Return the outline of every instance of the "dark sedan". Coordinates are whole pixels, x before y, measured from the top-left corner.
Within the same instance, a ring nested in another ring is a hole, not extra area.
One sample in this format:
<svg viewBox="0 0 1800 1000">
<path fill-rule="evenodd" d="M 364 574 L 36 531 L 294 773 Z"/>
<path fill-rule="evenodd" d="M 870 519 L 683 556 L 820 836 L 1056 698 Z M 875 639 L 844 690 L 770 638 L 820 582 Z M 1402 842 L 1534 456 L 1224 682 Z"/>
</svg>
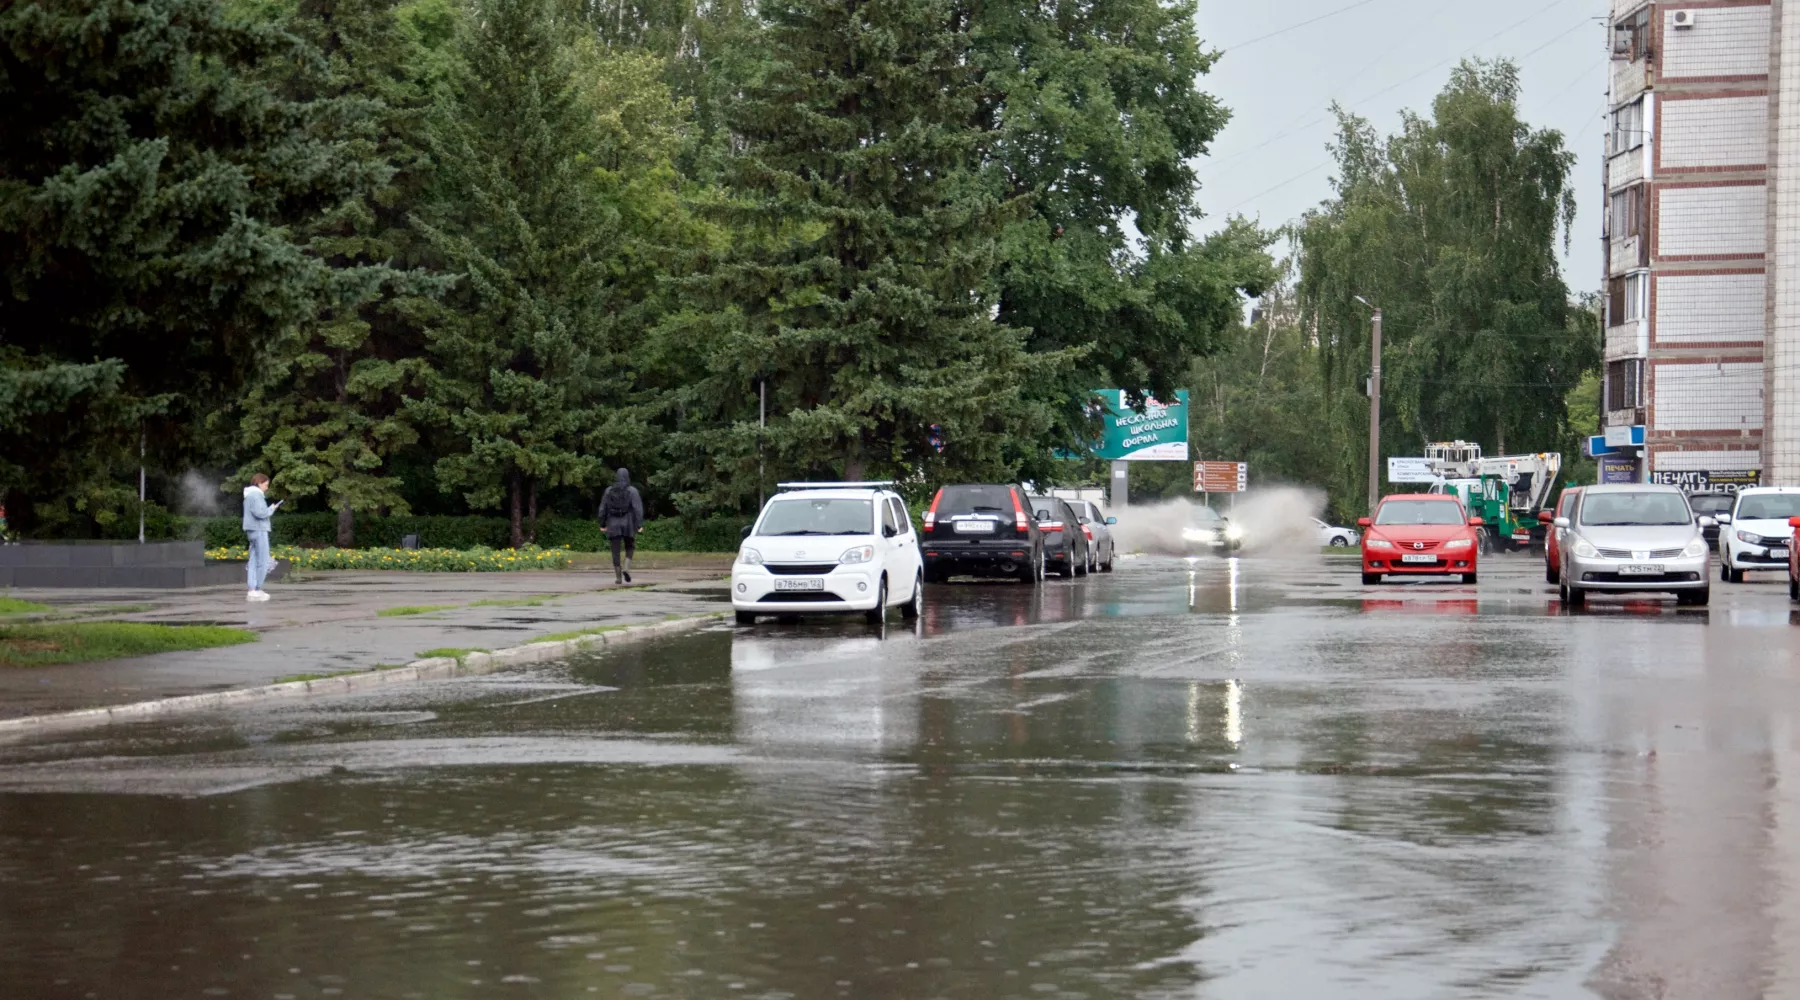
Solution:
<svg viewBox="0 0 1800 1000">
<path fill-rule="evenodd" d="M 1735 501 L 1735 494 L 1727 492 L 1692 493 L 1688 498 L 1690 507 L 1696 516 L 1706 516 L 1710 520 L 1702 522 L 1704 538 L 1712 549 L 1718 550 L 1719 527 L 1717 523 L 1711 519 L 1722 513 L 1730 513 Z"/>
</svg>

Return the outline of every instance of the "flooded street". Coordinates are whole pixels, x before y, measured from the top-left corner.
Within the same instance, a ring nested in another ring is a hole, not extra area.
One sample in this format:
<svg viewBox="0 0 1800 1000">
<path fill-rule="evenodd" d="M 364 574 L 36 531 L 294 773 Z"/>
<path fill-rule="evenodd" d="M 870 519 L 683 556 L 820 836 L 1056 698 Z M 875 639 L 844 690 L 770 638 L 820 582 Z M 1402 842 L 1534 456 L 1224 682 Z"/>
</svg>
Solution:
<svg viewBox="0 0 1800 1000">
<path fill-rule="evenodd" d="M 496 675 L 251 709 L 35 735 L 0 744 L 0 997 L 749 997 L 770 998 L 1751 997 L 1800 996 L 1800 633 L 1779 574 L 1714 588 L 1710 610 L 1598 598 L 1581 614 L 1563 612 L 1537 561 L 1518 555 L 1484 564 L 1481 585 L 1359 585 L 1354 561 L 1138 559 L 1083 581 L 936 587 L 916 629 L 894 616 L 883 634 L 855 618 L 708 630 Z"/>
</svg>

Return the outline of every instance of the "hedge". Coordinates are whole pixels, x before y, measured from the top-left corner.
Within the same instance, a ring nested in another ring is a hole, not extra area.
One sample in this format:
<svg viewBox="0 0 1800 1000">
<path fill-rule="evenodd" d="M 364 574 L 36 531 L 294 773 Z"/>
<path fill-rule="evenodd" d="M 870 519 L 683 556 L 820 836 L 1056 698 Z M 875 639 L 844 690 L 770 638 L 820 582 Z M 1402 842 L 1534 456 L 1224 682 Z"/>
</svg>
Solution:
<svg viewBox="0 0 1800 1000">
<path fill-rule="evenodd" d="M 401 570 L 421 572 L 497 572 L 542 569 L 565 569 L 570 563 L 569 551 L 561 549 L 542 549 L 531 545 L 518 550 L 475 547 L 466 549 L 426 548 L 411 550 L 392 548 L 341 549 L 333 547 L 303 548 L 292 546 L 271 546 L 271 558 L 301 569 L 334 570 Z M 211 559 L 243 561 L 248 558 L 246 546 L 239 545 L 209 549 L 205 555 Z"/>
<path fill-rule="evenodd" d="M 371 516 L 357 518 L 355 528 L 356 548 L 399 548 L 404 535 L 419 535 L 419 546 L 440 549 L 509 548 L 510 526 L 507 518 L 472 516 Z M 743 528 L 751 519 L 738 516 L 722 516 L 691 522 L 668 518 L 647 522 L 637 539 L 637 548 L 648 551 L 736 552 Z M 317 548 L 336 545 L 337 515 L 329 512 L 284 514 L 278 512 L 273 521 L 271 544 L 276 546 L 289 545 Z M 604 532 L 596 521 L 545 516 L 539 518 L 536 544 L 545 548 L 566 548 L 579 552 L 598 552 L 610 548 Z M 240 516 L 170 519 L 162 537 L 202 537 L 208 548 L 244 545 Z"/>
</svg>

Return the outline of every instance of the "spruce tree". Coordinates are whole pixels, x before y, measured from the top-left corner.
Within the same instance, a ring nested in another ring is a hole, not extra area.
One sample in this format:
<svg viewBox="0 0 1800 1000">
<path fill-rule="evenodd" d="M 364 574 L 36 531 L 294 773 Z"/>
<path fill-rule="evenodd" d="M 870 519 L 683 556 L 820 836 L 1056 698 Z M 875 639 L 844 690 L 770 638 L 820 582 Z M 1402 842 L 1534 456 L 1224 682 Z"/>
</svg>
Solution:
<svg viewBox="0 0 1800 1000">
<path fill-rule="evenodd" d="M 527 540 L 525 520 L 540 487 L 592 482 L 597 463 L 585 446 L 588 430 L 624 401 L 630 377 L 610 354 L 609 279 L 602 262 L 616 226 L 599 193 L 590 154 L 597 140 L 579 16 L 554 0 L 475 0 L 461 23 L 456 48 L 460 63 L 432 125 L 432 149 L 440 165 L 424 229 L 432 250 L 460 280 L 445 300 L 446 312 L 428 332 L 433 369 L 415 414 L 449 428 L 458 448 L 435 463 L 438 482 L 477 508 L 508 507 L 515 546 Z"/>
<path fill-rule="evenodd" d="M 758 8 L 769 27 L 761 41 L 770 55 L 765 74 L 735 111 L 732 131 L 744 148 L 731 174 L 739 245 L 706 276 L 687 285 L 697 307 L 664 326 L 663 349 L 691 366 L 695 378 L 680 391 L 670 476 L 689 510 L 736 504 L 757 489 L 757 381 L 767 380 L 770 420 L 766 444 L 771 466 L 783 475 L 908 478 L 924 473 L 981 477 L 1007 476 L 1036 449 L 1050 416 L 1025 398 L 1024 385 L 1055 376 L 1071 360 L 1061 353 L 1032 358 L 1024 349 L 1025 332 L 994 321 L 994 275 L 1003 228 L 1026 207 L 1008 194 L 983 145 L 986 133 L 974 119 L 983 80 L 971 57 L 969 11 L 944 0 L 781 0 Z M 928 444 L 931 425 L 942 425 L 948 445 L 940 457 Z"/>
<path fill-rule="evenodd" d="M 368 186 L 371 179 L 351 151 L 310 127 L 329 108 L 292 100 L 271 86 L 263 69 L 270 61 L 316 66 L 309 48 L 275 27 L 234 22 L 214 0 L 22 0 L 0 8 L 0 275 L 0 480 L 10 515 L 26 530 L 44 529 L 134 470 L 141 441 L 164 468 L 217 455 L 216 436 L 205 432 L 205 416 L 237 393 L 284 329 L 307 316 L 344 278 L 297 246 L 290 229 Z"/>
</svg>

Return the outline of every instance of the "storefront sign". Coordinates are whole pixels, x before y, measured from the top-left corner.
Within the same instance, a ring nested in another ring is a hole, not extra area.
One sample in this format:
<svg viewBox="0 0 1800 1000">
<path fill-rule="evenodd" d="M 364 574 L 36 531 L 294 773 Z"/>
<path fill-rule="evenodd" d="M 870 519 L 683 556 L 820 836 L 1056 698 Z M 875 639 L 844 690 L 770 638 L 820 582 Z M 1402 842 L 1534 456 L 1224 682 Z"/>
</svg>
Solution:
<svg viewBox="0 0 1800 1000">
<path fill-rule="evenodd" d="M 1607 455 L 1599 458 L 1600 483 L 1630 483 L 1638 481 L 1639 460 L 1633 456 L 1617 455 Z"/>
<path fill-rule="evenodd" d="M 1760 470 L 1709 471 L 1695 470 L 1691 471 L 1653 471 L 1650 478 L 1651 483 L 1675 486 L 1688 493 L 1711 492 L 1734 492 L 1741 489 L 1760 485 Z"/>
</svg>

